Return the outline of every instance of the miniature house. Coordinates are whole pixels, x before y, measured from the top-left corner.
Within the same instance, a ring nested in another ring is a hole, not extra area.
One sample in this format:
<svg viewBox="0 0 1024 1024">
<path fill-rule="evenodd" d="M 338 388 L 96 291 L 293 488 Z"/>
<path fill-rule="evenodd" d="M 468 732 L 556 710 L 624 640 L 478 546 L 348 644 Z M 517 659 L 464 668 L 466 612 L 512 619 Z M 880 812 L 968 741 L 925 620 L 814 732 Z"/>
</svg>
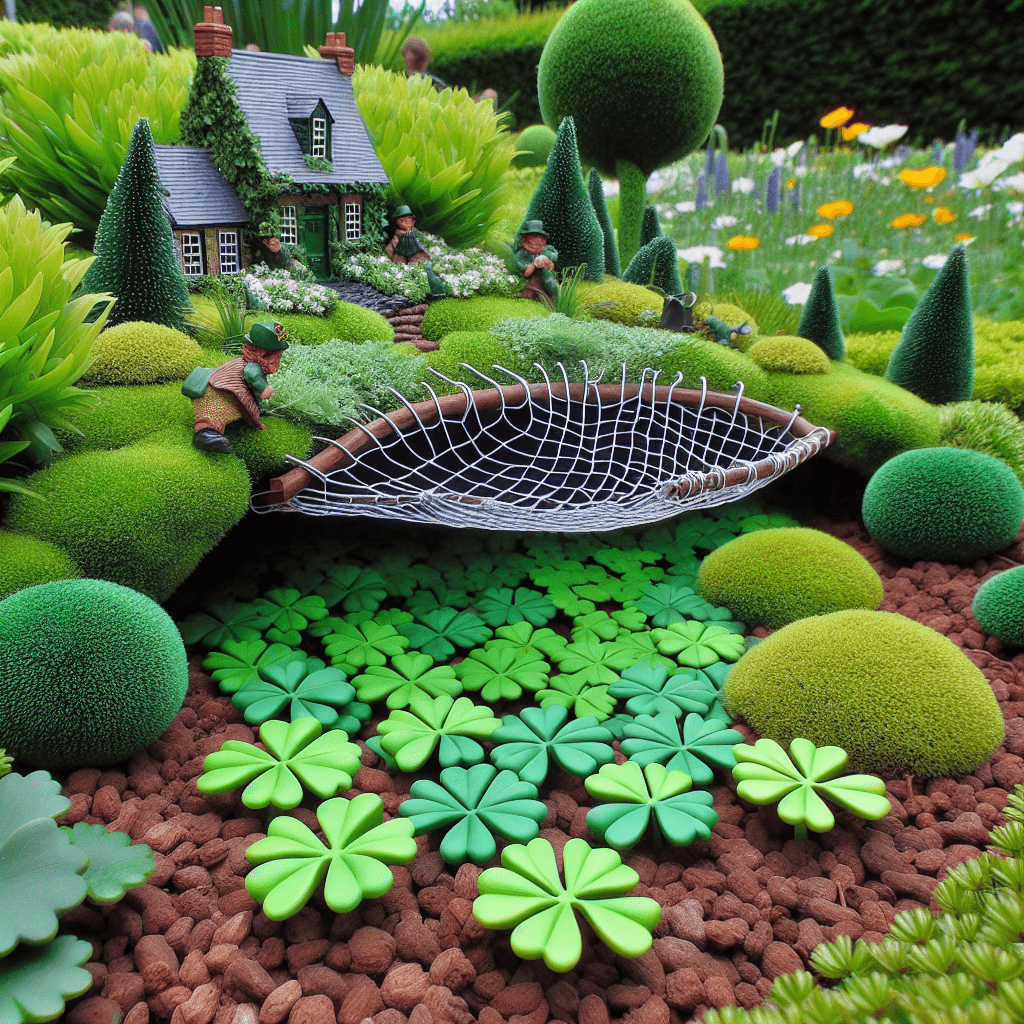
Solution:
<svg viewBox="0 0 1024 1024">
<path fill-rule="evenodd" d="M 328 33 L 326 43 L 318 49 L 323 59 L 232 49 L 232 28 L 224 24 L 221 8 L 204 7 L 204 22 L 195 26 L 196 58 L 231 57 L 226 73 L 236 85 L 238 101 L 249 126 L 259 140 L 267 172 L 286 175 L 297 187 L 278 196 L 279 242 L 304 247 L 306 263 L 318 278 L 330 277 L 331 241 L 354 242 L 364 235 L 364 187 L 389 183 L 356 105 L 352 85 L 355 52 L 345 45 L 345 33 Z M 156 146 L 159 176 L 185 275 L 236 273 L 254 260 L 243 235 L 253 236 L 249 216 L 231 185 L 218 172 L 204 147 Z"/>
</svg>

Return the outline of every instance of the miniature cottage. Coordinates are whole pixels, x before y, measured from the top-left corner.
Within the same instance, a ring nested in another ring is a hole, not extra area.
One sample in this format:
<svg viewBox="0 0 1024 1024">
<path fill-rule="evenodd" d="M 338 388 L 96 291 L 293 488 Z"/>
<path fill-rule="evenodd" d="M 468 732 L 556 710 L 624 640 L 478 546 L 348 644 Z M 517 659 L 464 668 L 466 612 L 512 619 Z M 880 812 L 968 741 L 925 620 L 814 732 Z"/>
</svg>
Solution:
<svg viewBox="0 0 1024 1024">
<path fill-rule="evenodd" d="M 224 24 L 221 8 L 204 7 L 204 21 L 195 28 L 196 58 L 231 57 L 226 74 L 236 85 L 238 102 L 249 126 L 258 139 L 267 173 L 287 176 L 296 187 L 278 195 L 279 241 L 304 247 L 306 263 L 318 278 L 331 276 L 331 242 L 356 242 L 364 235 L 366 193 L 389 183 L 356 105 L 352 85 L 354 50 L 346 46 L 344 33 L 327 33 L 326 44 L 318 49 L 323 59 L 232 49 L 232 28 Z M 253 261 L 245 239 L 254 240 L 258 231 L 233 188 L 216 170 L 205 147 L 156 146 L 159 179 L 167 194 L 165 201 L 185 275 L 235 273 Z"/>
</svg>

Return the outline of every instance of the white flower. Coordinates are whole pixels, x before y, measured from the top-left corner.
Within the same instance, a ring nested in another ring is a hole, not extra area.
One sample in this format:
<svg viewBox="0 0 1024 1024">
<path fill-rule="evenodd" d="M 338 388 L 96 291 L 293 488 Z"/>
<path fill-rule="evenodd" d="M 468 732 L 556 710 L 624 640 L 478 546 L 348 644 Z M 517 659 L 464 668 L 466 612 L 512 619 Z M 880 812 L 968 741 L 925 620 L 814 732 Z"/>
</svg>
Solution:
<svg viewBox="0 0 1024 1024">
<path fill-rule="evenodd" d="M 948 255 L 939 253 L 941 254 L 930 254 L 922 259 L 922 265 L 929 269 L 940 269 L 947 263 Z"/>
<path fill-rule="evenodd" d="M 786 152 L 787 158 L 793 158 L 798 154 L 805 144 L 803 140 L 798 140 L 787 147 Z"/>
<path fill-rule="evenodd" d="M 725 268 L 726 264 L 723 259 L 723 251 L 720 247 L 696 245 L 683 249 L 677 249 L 678 258 L 690 263 L 702 263 L 706 257 L 709 261 L 710 268 Z"/>
<path fill-rule="evenodd" d="M 986 155 L 995 159 L 1006 161 L 1010 163 L 1015 163 L 1024 160 L 1024 133 L 1017 133 L 1011 137 L 998 149 L 993 151 Z"/>
<path fill-rule="evenodd" d="M 882 127 L 880 126 L 873 127 L 857 136 L 860 143 L 877 149 L 881 149 L 893 142 L 897 141 L 903 137 L 908 130 L 909 126 L 895 124 Z"/>
<path fill-rule="evenodd" d="M 812 236 L 807 234 L 798 234 L 796 235 L 787 237 L 785 240 L 785 244 L 789 246 L 799 245 L 802 246 L 818 240 L 816 236 Z"/>
<path fill-rule="evenodd" d="M 809 171 L 808 167 L 804 165 L 799 165 L 793 169 L 793 173 L 797 178 L 801 178 L 807 175 Z"/>
<path fill-rule="evenodd" d="M 604 192 L 606 197 L 611 197 L 619 194 L 619 183 L 615 180 L 606 180 L 602 182 Z"/>
<path fill-rule="evenodd" d="M 657 193 L 674 185 L 678 176 L 678 168 L 675 166 L 670 166 L 659 170 L 655 170 L 650 176 L 647 181 L 646 190 L 648 194 Z"/>
<path fill-rule="evenodd" d="M 784 289 L 781 293 L 787 304 L 796 305 L 802 305 L 806 303 L 812 289 L 811 283 L 798 282 Z"/>
<path fill-rule="evenodd" d="M 781 168 L 787 159 L 787 151 L 783 148 L 777 148 L 770 154 L 770 158 L 773 165 Z"/>
<path fill-rule="evenodd" d="M 1006 204 L 1006 210 L 1010 217 L 1010 224 L 1016 223 L 1024 217 L 1024 201 L 1011 201 Z"/>
<path fill-rule="evenodd" d="M 897 259 L 884 259 L 877 262 L 872 269 L 873 276 L 879 276 L 900 271 L 904 268 L 904 261 Z"/>
<path fill-rule="evenodd" d="M 784 148 L 779 148 L 774 150 L 771 155 L 771 161 L 775 167 L 780 167 L 798 154 L 805 144 L 803 140 L 799 140 Z"/>
<path fill-rule="evenodd" d="M 1010 161 L 1002 160 L 997 158 L 991 159 L 992 154 L 987 154 L 974 170 L 962 174 L 958 183 L 958 187 L 974 189 L 988 187 L 1005 170 L 1010 166 Z"/>
<path fill-rule="evenodd" d="M 684 213 L 696 212 L 696 201 L 682 201 L 674 205 L 675 212 Z"/>
<path fill-rule="evenodd" d="M 748 194 L 753 193 L 755 186 L 754 179 L 745 177 L 738 177 L 731 182 L 731 190 L 733 193 Z"/>
<path fill-rule="evenodd" d="M 992 207 L 992 203 L 987 203 L 979 206 L 970 211 L 967 215 L 973 218 L 980 219 L 986 216 L 991 211 Z"/>
<path fill-rule="evenodd" d="M 998 183 L 999 187 L 1005 190 L 1007 189 L 1017 192 L 1024 192 L 1024 172 L 1018 172 L 1017 174 L 1003 179 Z"/>
<path fill-rule="evenodd" d="M 738 218 L 734 216 L 726 214 L 718 215 L 711 225 L 712 229 L 717 230 L 726 227 L 730 227 L 736 225 L 738 222 Z"/>
</svg>

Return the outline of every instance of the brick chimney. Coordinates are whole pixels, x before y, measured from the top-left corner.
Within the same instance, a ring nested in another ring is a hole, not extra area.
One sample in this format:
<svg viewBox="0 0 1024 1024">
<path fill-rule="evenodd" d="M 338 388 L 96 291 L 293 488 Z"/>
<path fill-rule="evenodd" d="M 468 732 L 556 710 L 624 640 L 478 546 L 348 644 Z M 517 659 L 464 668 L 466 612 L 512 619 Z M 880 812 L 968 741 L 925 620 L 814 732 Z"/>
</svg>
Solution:
<svg viewBox="0 0 1024 1024">
<path fill-rule="evenodd" d="M 194 26 L 194 45 L 197 58 L 215 56 L 230 57 L 232 49 L 232 27 L 224 24 L 222 7 L 204 6 L 204 21 Z"/>
<path fill-rule="evenodd" d="M 346 37 L 344 32 L 327 32 L 326 37 L 326 44 L 320 47 L 318 51 L 321 57 L 328 59 L 332 58 L 336 59 L 338 69 L 341 74 L 347 76 L 352 76 L 354 72 L 354 49 L 346 45 Z"/>
</svg>

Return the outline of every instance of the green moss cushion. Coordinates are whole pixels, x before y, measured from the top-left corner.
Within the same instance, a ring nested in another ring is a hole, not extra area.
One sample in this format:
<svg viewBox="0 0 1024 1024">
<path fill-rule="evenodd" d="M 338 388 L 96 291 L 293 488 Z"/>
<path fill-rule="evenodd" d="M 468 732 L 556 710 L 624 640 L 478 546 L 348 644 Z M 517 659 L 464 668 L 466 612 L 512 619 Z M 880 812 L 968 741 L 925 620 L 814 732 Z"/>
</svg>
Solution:
<svg viewBox="0 0 1024 1024">
<path fill-rule="evenodd" d="M 548 316 L 550 311 L 545 304 L 531 300 L 490 296 L 481 296 L 468 299 L 447 298 L 431 303 L 424 317 L 421 327 L 422 335 L 429 340 L 440 342 L 446 335 L 455 331 L 484 331 L 503 320 L 511 318 Z"/>
<path fill-rule="evenodd" d="M 1019 647 L 1024 646 L 1024 565 L 1000 573 L 987 581 L 979 588 L 972 603 L 972 612 L 984 630 L 1007 644 Z"/>
<path fill-rule="evenodd" d="M 732 303 L 716 303 L 706 300 L 696 304 L 693 310 L 693 317 L 695 321 L 702 321 L 713 315 L 717 317 L 727 324 L 735 327 L 747 323 L 751 328 L 751 333 L 737 336 L 732 342 L 732 346 L 743 351 L 759 339 L 759 328 L 757 322 L 747 311 Z"/>
<path fill-rule="evenodd" d="M 394 332 L 388 320 L 379 313 L 354 303 L 338 302 L 329 316 L 325 317 L 303 314 L 273 314 L 274 318 L 283 324 L 288 333 L 289 341 L 297 344 L 316 345 L 335 338 L 345 341 L 394 340 Z"/>
<path fill-rule="evenodd" d="M 311 455 L 312 431 L 308 426 L 290 421 L 279 416 L 265 416 L 264 421 L 266 429 L 262 431 L 251 429 L 240 421 L 230 425 L 227 431 L 227 435 L 232 444 L 235 456 L 244 462 L 255 484 L 278 472 L 284 472 L 292 468 L 286 457 L 290 455 L 304 459 Z M 189 444 L 193 434 L 189 431 Z"/>
<path fill-rule="evenodd" d="M 873 538 L 889 551 L 908 559 L 966 563 L 1003 549 L 1014 540 L 1024 519 L 1024 490 L 1014 474 L 1002 461 L 981 453 L 958 448 L 926 448 L 903 453 L 887 462 L 872 476 L 865 490 L 862 506 L 863 522 Z"/>
<path fill-rule="evenodd" d="M 181 332 L 159 324 L 144 322 L 125 322 L 103 331 L 94 343 L 92 352 L 96 359 L 83 378 L 83 383 L 90 385 L 120 384 L 124 385 L 149 384 L 165 381 L 183 380 L 203 361 L 203 352 L 198 343 Z"/>
<path fill-rule="evenodd" d="M 663 372 L 658 383 L 669 384 L 677 371 L 683 372 L 683 386 L 700 389 L 700 376 L 707 378 L 709 389 L 730 394 L 737 381 L 743 381 L 746 394 L 774 405 L 774 391 L 768 374 L 739 351 L 696 335 L 688 335 L 658 363 Z"/>
<path fill-rule="evenodd" d="M 77 568 L 67 554 L 55 545 L 21 534 L 0 530 L 0 600 L 25 588 L 57 580 L 76 578 L 80 575 Z"/>
<path fill-rule="evenodd" d="M 502 340 L 485 330 L 473 331 L 455 331 L 448 334 L 442 339 L 438 350 L 427 355 L 428 365 L 453 380 L 465 380 L 473 389 L 489 386 L 459 365 L 465 363 L 489 374 L 495 364 L 520 372 L 528 369 Z M 435 391 L 452 392 L 456 390 L 428 372 L 423 377 Z"/>
<path fill-rule="evenodd" d="M 181 707 L 188 688 L 188 666 L 183 642 L 171 618 L 154 601 L 135 591 L 103 580 L 83 579 L 49 583 L 24 590 L 0 602 L 0 749 L 32 766 L 53 769 L 105 766 L 123 761 L 151 744 L 165 731 Z"/>
<path fill-rule="evenodd" d="M 1005 463 L 1024 485 L 1024 428 L 1019 417 L 1004 405 L 994 402 L 973 400 L 941 406 L 938 413 L 940 426 L 939 445 L 974 450 L 994 457 Z"/>
<path fill-rule="evenodd" d="M 865 558 L 851 546 L 828 534 L 808 528 L 762 529 L 739 536 L 706 556 L 698 572 L 697 582 L 701 593 L 710 602 L 730 609 L 734 616 L 750 626 L 762 625 L 776 630 L 800 618 L 854 608 L 876 609 L 884 597 L 881 579 Z"/>
<path fill-rule="evenodd" d="M 581 286 L 585 306 L 593 318 L 609 320 L 628 325 L 657 325 L 660 321 L 664 298 L 645 286 L 615 279 L 606 275 L 601 283 L 584 282 Z"/>
<path fill-rule="evenodd" d="M 824 374 L 830 372 L 830 360 L 823 350 L 813 342 L 803 338 L 794 336 L 771 336 L 757 341 L 746 350 L 746 355 L 765 370 L 774 372 L 796 374 Z"/>
<path fill-rule="evenodd" d="M 850 770 L 893 777 L 908 774 L 923 777 L 964 774 L 978 767 L 1002 742 L 1004 731 L 1000 708 L 984 675 L 951 641 L 925 626 L 892 612 L 848 610 L 799 620 L 774 633 L 742 657 L 727 676 L 722 695 L 727 710 L 763 735 L 787 747 L 793 738 L 804 737 L 818 746 L 837 744 L 850 754 Z"/>
<path fill-rule="evenodd" d="M 554 131 L 545 124 L 536 124 L 526 128 L 517 136 L 516 145 L 517 154 L 512 160 L 512 165 L 517 168 L 534 167 L 543 167 L 554 144 L 556 136 Z"/>
</svg>

